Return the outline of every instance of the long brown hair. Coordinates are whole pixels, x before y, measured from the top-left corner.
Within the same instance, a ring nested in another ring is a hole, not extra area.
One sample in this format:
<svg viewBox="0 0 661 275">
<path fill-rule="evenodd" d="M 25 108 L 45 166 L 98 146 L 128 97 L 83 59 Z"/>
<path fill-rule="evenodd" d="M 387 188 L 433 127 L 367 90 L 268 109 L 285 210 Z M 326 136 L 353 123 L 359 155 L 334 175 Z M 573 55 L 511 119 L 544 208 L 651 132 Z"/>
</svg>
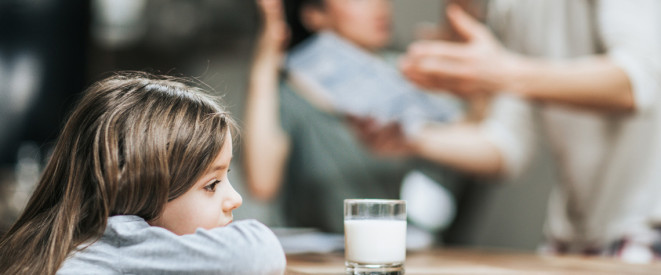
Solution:
<svg viewBox="0 0 661 275">
<path fill-rule="evenodd" d="M 54 274 L 70 252 L 81 244 L 98 239 L 104 233 L 108 217 L 114 215 L 137 215 L 148 221 L 157 218 L 163 210 L 165 204 L 186 192 L 208 167 L 220 151 L 230 128 L 235 128 L 234 122 L 215 100 L 189 81 L 138 73 L 121 73 L 96 83 L 88 88 L 66 123 L 59 137 L 53 153 L 24 212 L 0 242 L 0 274 Z"/>
</svg>

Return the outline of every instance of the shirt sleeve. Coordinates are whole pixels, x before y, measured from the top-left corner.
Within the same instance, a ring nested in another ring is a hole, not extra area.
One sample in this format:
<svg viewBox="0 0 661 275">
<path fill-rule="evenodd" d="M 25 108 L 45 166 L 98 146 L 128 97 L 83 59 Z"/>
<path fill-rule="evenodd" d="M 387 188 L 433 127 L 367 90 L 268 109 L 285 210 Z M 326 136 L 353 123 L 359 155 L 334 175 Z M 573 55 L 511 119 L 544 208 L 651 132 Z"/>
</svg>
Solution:
<svg viewBox="0 0 661 275">
<path fill-rule="evenodd" d="M 533 106 L 528 102 L 513 95 L 504 93 L 497 96 L 493 99 L 489 114 L 481 124 L 481 131 L 488 141 L 498 148 L 502 158 L 504 169 L 503 173 L 506 178 L 512 178 L 521 174 L 527 167 L 531 161 L 535 145 L 535 131 Z"/>
<path fill-rule="evenodd" d="M 286 261 L 283 249 L 273 232 L 264 225 L 254 220 L 236 221 L 225 227 L 216 228 L 209 230 L 199 229 L 193 234 L 178 236 L 165 229 L 157 227 L 150 227 L 134 234 L 130 240 L 136 243 L 123 243 L 123 272 L 137 274 L 281 274 L 285 272 Z"/>
<path fill-rule="evenodd" d="M 655 0 L 604 0 L 597 2 L 596 7 L 599 33 L 608 56 L 628 74 L 632 86 L 635 104 L 638 111 L 644 112 L 655 106 L 661 91 L 661 30 L 661 1 Z"/>
</svg>

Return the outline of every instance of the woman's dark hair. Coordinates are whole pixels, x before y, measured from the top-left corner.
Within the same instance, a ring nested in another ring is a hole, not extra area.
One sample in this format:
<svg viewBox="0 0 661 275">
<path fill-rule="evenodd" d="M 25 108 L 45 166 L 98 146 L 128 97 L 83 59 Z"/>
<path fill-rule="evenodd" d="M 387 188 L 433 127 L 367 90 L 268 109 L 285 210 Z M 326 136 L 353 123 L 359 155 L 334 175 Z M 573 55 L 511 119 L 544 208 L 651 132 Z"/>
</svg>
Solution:
<svg viewBox="0 0 661 275">
<path fill-rule="evenodd" d="M 5 236 L 0 239 L 0 274 L 55 274 L 69 253 L 81 244 L 94 241 L 103 234 L 110 215 L 137 215 L 148 221 L 159 217 L 166 203 L 187 192 L 220 152 L 234 122 L 218 103 L 189 80 L 138 73 L 121 73 L 96 83 L 87 90 L 76 106 L 60 134 L 52 155 L 24 211 Z"/>
<path fill-rule="evenodd" d="M 284 0 L 284 5 L 286 20 L 290 29 L 290 41 L 288 47 L 290 49 L 294 47 L 306 39 L 314 33 L 306 29 L 301 19 L 301 14 L 303 7 L 308 6 L 319 8 L 323 8 L 325 0 Z"/>
</svg>

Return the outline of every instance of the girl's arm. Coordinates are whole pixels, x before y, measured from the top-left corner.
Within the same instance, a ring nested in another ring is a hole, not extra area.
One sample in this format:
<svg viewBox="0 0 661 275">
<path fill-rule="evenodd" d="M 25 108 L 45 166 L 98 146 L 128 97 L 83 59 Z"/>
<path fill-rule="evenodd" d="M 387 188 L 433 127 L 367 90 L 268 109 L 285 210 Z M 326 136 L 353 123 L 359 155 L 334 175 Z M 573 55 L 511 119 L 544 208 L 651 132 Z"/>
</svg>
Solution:
<svg viewBox="0 0 661 275">
<path fill-rule="evenodd" d="M 252 195 L 258 199 L 265 200 L 273 198 L 277 193 L 280 187 L 284 171 L 284 166 L 290 150 L 290 139 L 280 126 L 278 91 L 278 71 L 283 54 L 283 49 L 287 39 L 286 24 L 283 19 L 282 5 L 279 0 L 260 0 L 258 3 L 262 12 L 264 21 L 264 27 L 257 46 L 250 77 L 249 89 L 247 98 L 244 146 L 245 154 L 244 165 L 247 175 L 247 184 Z"/>
<path fill-rule="evenodd" d="M 258 274 L 279 275 L 284 274 L 286 263 L 284 251 L 278 239 L 268 227 L 254 220 L 235 221 L 227 226 L 208 230 L 199 228 L 195 233 L 179 236 L 163 228 L 150 226 L 142 228 L 123 228 L 128 232 L 123 232 L 120 242 L 121 254 L 119 265 L 122 273 L 135 274 L 243 274 L 247 275 Z"/>
</svg>

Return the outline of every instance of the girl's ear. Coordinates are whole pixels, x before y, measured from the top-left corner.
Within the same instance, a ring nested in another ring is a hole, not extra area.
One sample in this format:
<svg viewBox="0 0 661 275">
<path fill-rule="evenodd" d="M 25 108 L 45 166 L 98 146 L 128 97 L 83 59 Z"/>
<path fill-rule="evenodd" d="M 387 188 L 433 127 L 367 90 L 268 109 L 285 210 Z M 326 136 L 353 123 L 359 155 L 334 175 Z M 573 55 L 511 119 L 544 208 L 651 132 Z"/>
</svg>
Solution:
<svg viewBox="0 0 661 275">
<path fill-rule="evenodd" d="M 329 19 L 327 14 L 322 7 L 317 6 L 313 5 L 304 5 L 301 10 L 301 21 L 303 25 L 308 31 L 313 32 L 317 32 L 328 28 L 329 24 Z"/>
</svg>

